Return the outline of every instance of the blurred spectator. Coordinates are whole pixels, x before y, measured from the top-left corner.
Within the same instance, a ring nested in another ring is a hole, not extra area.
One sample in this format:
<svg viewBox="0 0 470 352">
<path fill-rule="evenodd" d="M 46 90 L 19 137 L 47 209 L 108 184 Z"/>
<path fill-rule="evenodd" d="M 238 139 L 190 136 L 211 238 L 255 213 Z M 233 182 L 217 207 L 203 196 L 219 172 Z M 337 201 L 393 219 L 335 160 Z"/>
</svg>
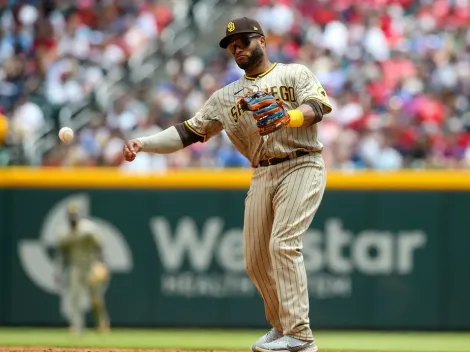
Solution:
<svg viewBox="0 0 470 352">
<path fill-rule="evenodd" d="M 41 127 L 45 122 L 43 113 L 39 106 L 33 102 L 29 101 L 28 96 L 23 94 L 18 100 L 16 106 L 11 115 L 12 129 L 11 127 L 12 133 L 15 138 L 29 140 L 37 136 Z"/>
<path fill-rule="evenodd" d="M 4 115 L 0 113 L 0 146 L 2 146 L 5 141 L 6 137 L 8 133 L 9 127 L 9 123 L 7 119 Z"/>
</svg>

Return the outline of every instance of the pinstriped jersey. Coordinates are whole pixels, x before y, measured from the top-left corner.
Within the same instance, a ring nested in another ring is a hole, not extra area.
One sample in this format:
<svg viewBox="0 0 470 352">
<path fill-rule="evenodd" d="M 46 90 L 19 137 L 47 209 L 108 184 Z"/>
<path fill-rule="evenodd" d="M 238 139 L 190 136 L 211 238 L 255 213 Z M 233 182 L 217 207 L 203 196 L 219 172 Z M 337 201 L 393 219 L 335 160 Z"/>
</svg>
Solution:
<svg viewBox="0 0 470 352">
<path fill-rule="evenodd" d="M 186 126 L 195 133 L 205 138 L 204 142 L 220 132 L 224 129 L 237 150 L 247 158 L 254 167 L 262 160 L 285 157 L 297 151 L 322 151 L 323 145 L 317 140 L 317 124 L 308 127 L 292 128 L 284 128 L 266 136 L 260 136 L 257 132 L 256 121 L 253 117 L 253 112 L 243 111 L 238 103 L 239 98 L 249 91 L 266 90 L 279 100 L 283 101 L 285 106 L 288 110 L 295 109 L 302 104 L 310 100 L 315 100 L 322 103 L 324 114 L 330 113 L 332 109 L 325 91 L 316 77 L 306 66 L 299 64 L 287 64 L 275 63 L 265 72 L 256 77 L 243 76 L 238 80 L 214 92 L 199 111 L 190 119 L 185 122 Z"/>
</svg>

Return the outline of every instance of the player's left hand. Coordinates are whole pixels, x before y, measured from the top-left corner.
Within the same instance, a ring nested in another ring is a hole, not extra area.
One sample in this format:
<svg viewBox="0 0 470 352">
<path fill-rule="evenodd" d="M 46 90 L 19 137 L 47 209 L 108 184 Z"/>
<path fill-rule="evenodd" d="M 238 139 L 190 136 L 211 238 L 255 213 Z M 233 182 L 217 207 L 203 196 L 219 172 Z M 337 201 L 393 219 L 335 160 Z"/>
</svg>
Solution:
<svg viewBox="0 0 470 352">
<path fill-rule="evenodd" d="M 290 117 L 286 110 L 283 106 L 283 102 L 276 100 L 274 96 L 265 91 L 259 91 L 254 93 L 250 93 L 241 98 L 239 102 L 243 110 L 248 111 L 252 111 L 258 128 L 258 132 L 263 136 L 270 134 L 286 126 L 290 121 Z"/>
<path fill-rule="evenodd" d="M 99 284 L 105 281 L 109 276 L 109 270 L 107 266 L 107 265 L 102 262 L 95 262 L 92 267 L 90 273 L 89 280 L 90 284 Z"/>
</svg>

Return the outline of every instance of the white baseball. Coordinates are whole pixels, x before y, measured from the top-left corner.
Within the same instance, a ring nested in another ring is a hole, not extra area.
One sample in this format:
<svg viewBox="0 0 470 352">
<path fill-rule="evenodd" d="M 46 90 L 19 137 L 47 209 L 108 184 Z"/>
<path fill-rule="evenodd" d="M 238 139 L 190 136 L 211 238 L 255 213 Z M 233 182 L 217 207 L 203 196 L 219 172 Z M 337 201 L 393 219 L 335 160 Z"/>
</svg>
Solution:
<svg viewBox="0 0 470 352">
<path fill-rule="evenodd" d="M 72 129 L 68 127 L 64 127 L 60 129 L 59 133 L 59 137 L 62 141 L 67 143 L 73 139 L 74 133 Z"/>
</svg>

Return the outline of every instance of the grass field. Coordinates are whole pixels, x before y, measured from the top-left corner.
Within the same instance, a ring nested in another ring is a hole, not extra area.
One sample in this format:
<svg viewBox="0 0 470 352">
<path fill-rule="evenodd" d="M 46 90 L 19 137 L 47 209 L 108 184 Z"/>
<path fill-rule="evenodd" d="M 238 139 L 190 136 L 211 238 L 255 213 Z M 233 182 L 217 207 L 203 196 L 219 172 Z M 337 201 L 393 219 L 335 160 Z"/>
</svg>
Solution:
<svg viewBox="0 0 470 352">
<path fill-rule="evenodd" d="M 90 351 L 95 348 L 151 349 L 156 350 L 225 350 L 248 351 L 251 343 L 266 331 L 196 330 L 138 329 L 115 329 L 107 335 L 101 336 L 90 330 L 80 337 L 70 337 L 66 329 L 0 328 L 0 351 L 21 351 L 17 348 L 4 348 L 8 346 L 24 346 L 72 347 L 76 350 Z M 314 333 L 321 352 L 354 352 L 358 351 L 391 352 L 470 352 L 470 333 L 419 333 L 339 332 L 322 331 Z M 50 349 L 40 348 L 33 351 L 51 351 Z"/>
</svg>

